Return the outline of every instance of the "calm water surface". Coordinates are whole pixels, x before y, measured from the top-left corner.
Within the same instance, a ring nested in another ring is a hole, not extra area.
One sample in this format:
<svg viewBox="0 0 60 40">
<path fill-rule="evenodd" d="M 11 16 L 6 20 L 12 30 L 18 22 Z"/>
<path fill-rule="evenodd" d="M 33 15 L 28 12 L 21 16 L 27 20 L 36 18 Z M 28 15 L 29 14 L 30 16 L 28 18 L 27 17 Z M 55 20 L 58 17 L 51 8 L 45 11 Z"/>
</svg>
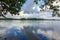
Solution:
<svg viewBox="0 0 60 40">
<path fill-rule="evenodd" d="M 5 35 L 7 31 L 8 30 L 12 28 L 12 29 L 16 28 L 22 31 L 25 32 L 28 30 L 30 32 L 37 33 L 38 34 L 42 34 L 50 39 L 52 39 L 52 38 L 56 40 L 60 40 L 60 21 L 48 21 L 44 20 L 46 21 L 42 20 L 44 21 L 40 20 L 34 20 L 36 21 L 32 20 L 34 21 L 30 20 L 24 20 L 26 21 L 18 20 L 0 20 L 0 37 Z M 11 31 L 12 33 L 12 30 Z M 25 31 L 23 31 L 23 30 L 24 30 Z"/>
</svg>

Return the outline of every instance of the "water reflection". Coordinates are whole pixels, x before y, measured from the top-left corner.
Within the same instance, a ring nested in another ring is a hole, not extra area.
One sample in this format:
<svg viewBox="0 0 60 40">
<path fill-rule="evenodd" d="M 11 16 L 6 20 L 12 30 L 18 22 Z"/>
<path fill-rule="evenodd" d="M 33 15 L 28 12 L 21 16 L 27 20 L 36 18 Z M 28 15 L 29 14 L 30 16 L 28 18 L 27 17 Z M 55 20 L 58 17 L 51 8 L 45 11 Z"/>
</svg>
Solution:
<svg viewBox="0 0 60 40">
<path fill-rule="evenodd" d="M 4 29 L 0 29 L 0 33 L 3 38 L 8 38 L 8 40 L 60 40 L 60 27 L 59 26 L 60 26 L 60 21 L 33 21 L 31 20 L 31 21 L 19 21 L 19 20 L 9 20 L 9 21 L 7 20 L 5 21 L 4 20 L 0 20 L 0 27 L 3 27 Z M 14 37 L 13 39 L 12 37 Z M 15 39 L 16 38 L 16 39 Z"/>
</svg>

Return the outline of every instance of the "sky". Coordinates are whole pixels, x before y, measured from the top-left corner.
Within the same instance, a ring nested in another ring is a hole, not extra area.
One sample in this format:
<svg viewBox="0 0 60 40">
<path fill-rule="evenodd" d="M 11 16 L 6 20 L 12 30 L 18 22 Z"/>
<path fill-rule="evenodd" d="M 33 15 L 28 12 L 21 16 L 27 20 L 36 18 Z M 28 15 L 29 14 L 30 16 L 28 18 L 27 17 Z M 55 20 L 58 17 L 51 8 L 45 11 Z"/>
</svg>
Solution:
<svg viewBox="0 0 60 40">
<path fill-rule="evenodd" d="M 12 15 L 9 13 L 5 16 L 7 17 L 10 18 L 19 18 L 17 19 L 22 18 L 44 18 L 48 19 L 49 17 L 49 19 L 52 18 L 52 17 L 51 13 L 52 15 L 52 10 L 48 9 L 43 10 L 45 11 L 39 11 L 42 10 L 38 7 L 45 4 L 44 1 L 41 0 L 40 2 L 39 0 L 37 6 L 34 2 L 34 0 L 26 0 L 26 1 L 22 7 L 22 9 L 21 7 L 22 11 L 18 13 L 21 15 L 17 16 L 19 15 L 10 16 Z M 55 6 L 56 6 L 60 4 L 60 2 L 57 3 L 57 5 L 55 1 L 53 4 Z M 58 17 L 53 17 L 55 19 L 56 18 Z"/>
<path fill-rule="evenodd" d="M 39 10 L 39 6 L 44 5 L 44 1 L 41 0 L 40 2 L 39 0 L 37 6 L 34 1 L 35 0 L 27 0 L 25 4 L 23 5 L 22 10 L 26 13 L 30 13 L 34 12 L 32 13 L 37 12 L 41 12 Z"/>
</svg>

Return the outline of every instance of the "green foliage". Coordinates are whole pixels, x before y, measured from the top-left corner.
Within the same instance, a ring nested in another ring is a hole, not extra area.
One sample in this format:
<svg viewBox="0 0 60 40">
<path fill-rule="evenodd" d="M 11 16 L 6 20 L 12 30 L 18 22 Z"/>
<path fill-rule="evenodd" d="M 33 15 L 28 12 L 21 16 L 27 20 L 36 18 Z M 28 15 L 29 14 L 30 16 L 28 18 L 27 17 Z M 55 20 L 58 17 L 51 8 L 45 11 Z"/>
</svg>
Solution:
<svg viewBox="0 0 60 40">
<path fill-rule="evenodd" d="M 0 0 L 2 8 L 3 8 L 2 11 L 7 11 L 5 12 L 9 11 L 11 14 L 16 14 L 14 15 L 18 14 L 18 13 L 21 9 L 22 6 L 25 2 L 25 0 Z"/>
<path fill-rule="evenodd" d="M 46 4 L 39 7 L 43 9 L 43 7 L 47 5 L 51 7 L 49 9 L 53 10 L 53 12 L 52 16 L 56 16 L 55 15 L 54 13 L 55 13 L 59 16 L 60 16 L 58 12 L 59 11 L 58 7 L 60 6 L 55 6 L 51 5 L 54 4 L 52 3 L 58 0 L 43 0 L 45 3 Z M 38 1 L 36 0 L 35 3 L 38 4 Z M 58 3 L 57 1 L 56 3 Z M 59 0 L 59 1 L 60 1 L 60 0 Z"/>
<path fill-rule="evenodd" d="M 0 10 L 0 11 L 4 12 L 2 11 L 6 11 L 4 14 L 8 13 L 6 12 L 8 11 L 13 15 L 14 13 L 14 15 L 18 14 L 19 16 L 18 12 L 21 11 L 21 8 L 23 4 L 24 4 L 26 0 L 0 0 L 0 4 L 2 8 L 2 10 Z M 60 11 L 56 8 L 59 6 L 53 6 L 52 3 L 57 0 L 43 0 L 45 3 L 46 4 L 41 6 L 43 10 L 43 8 L 44 6 L 49 5 L 51 7 L 48 9 L 52 9 L 54 14 L 55 11 Z M 40 0 L 34 0 L 35 3 L 38 4 L 38 1 L 42 1 Z M 3 17 L 4 17 L 4 16 L 3 15 Z"/>
</svg>

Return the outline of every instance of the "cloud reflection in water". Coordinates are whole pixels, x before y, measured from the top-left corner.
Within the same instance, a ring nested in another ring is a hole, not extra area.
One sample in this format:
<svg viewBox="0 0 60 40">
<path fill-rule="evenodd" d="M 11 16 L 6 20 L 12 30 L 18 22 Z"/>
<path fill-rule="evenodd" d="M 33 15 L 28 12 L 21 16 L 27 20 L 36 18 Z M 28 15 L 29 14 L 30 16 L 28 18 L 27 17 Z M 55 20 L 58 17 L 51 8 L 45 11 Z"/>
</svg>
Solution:
<svg viewBox="0 0 60 40">
<path fill-rule="evenodd" d="M 4 20 L 0 21 L 0 27 L 6 27 L 6 29 L 1 29 L 6 31 L 4 31 L 2 31 L 0 30 L 2 33 L 3 32 L 4 35 L 4 32 L 7 34 L 7 33 L 11 32 L 12 35 L 12 33 L 16 35 L 13 35 L 15 36 L 19 34 L 23 36 L 23 34 L 25 38 L 26 36 L 26 40 L 30 38 L 28 36 L 27 33 L 32 33 L 35 37 L 36 35 L 36 39 L 40 38 L 40 36 L 37 36 L 41 34 L 47 38 L 52 39 L 50 40 L 54 39 L 59 40 L 60 36 L 59 33 L 60 35 L 59 31 L 60 31 L 59 29 L 60 21 L 59 22 L 57 21 L 19 21 L 17 20 L 13 21 L 15 20 L 11 21 L 10 20 L 8 21 L 2 21 Z M 16 27 L 17 27 L 17 28 L 16 29 Z M 26 28 L 26 29 L 25 30 L 25 28 Z M 57 28 L 57 29 L 56 30 L 56 28 Z M 8 31 L 7 32 L 7 30 L 8 30 Z M 13 30 L 13 31 L 12 32 L 12 30 Z M 28 30 L 29 30 L 29 31 L 28 32 Z M 17 33 L 18 34 L 16 34 L 16 33 Z M 29 34 L 29 36 L 30 36 L 30 35 Z M 22 38 L 23 40 L 23 37 Z M 28 37 L 28 38 L 27 39 L 27 37 Z M 20 39 L 21 39 L 21 38 L 20 37 Z"/>
</svg>

